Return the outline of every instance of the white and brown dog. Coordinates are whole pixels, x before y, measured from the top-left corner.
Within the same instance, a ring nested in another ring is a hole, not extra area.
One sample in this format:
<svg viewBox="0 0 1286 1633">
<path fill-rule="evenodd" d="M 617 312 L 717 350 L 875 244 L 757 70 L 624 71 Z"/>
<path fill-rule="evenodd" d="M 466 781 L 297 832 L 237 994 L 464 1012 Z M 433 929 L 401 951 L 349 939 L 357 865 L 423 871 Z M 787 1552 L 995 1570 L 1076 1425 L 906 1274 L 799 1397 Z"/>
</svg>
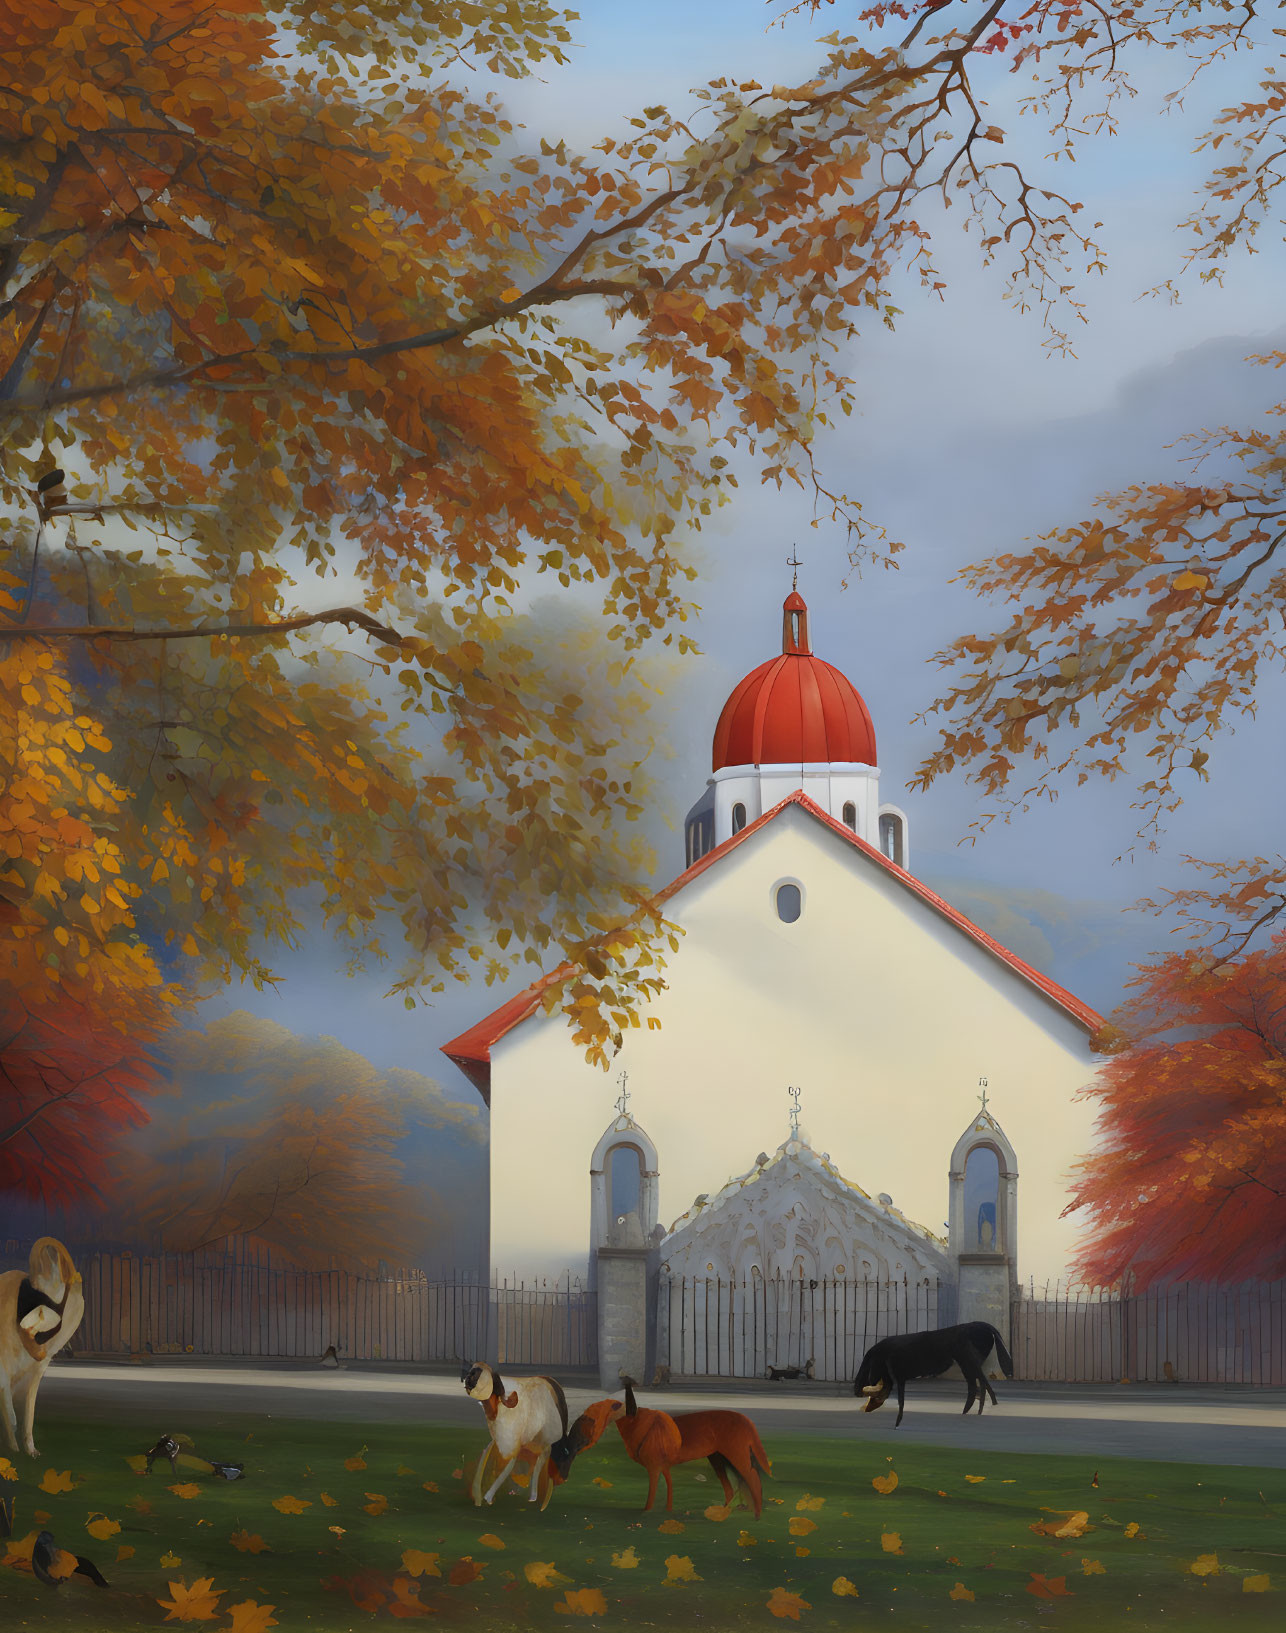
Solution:
<svg viewBox="0 0 1286 1633">
<path fill-rule="evenodd" d="M 21 1409 L 23 1447 L 30 1457 L 39 1455 L 32 1436 L 38 1386 L 53 1356 L 69 1342 L 84 1317 L 82 1281 L 65 1246 L 54 1238 L 44 1236 L 32 1248 L 27 1271 L 13 1270 L 0 1274 L 0 1411 L 8 1444 L 15 1452 L 19 1449 L 17 1412 Z"/>
</svg>

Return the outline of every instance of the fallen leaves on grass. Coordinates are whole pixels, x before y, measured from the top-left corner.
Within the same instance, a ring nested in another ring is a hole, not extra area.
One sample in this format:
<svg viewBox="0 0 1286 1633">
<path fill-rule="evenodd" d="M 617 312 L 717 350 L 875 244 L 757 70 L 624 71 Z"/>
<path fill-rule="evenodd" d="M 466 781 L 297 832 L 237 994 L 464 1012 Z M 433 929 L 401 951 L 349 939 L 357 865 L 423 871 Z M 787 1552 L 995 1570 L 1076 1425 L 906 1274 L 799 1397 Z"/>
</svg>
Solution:
<svg viewBox="0 0 1286 1633">
<path fill-rule="evenodd" d="M 780 1618 L 789 1618 L 798 1621 L 802 1610 L 811 1609 L 811 1604 L 799 1595 L 791 1592 L 782 1587 L 774 1589 L 767 1602 L 766 1607 L 773 1616 Z"/>
<path fill-rule="evenodd" d="M 600 1476 L 595 1476 L 592 1481 L 592 1484 L 603 1489 L 608 1489 L 612 1487 L 612 1482 Z"/>
<path fill-rule="evenodd" d="M 253 1601 L 247 1600 L 228 1608 L 232 1619 L 228 1633 L 265 1633 L 268 1628 L 279 1625 L 272 1613 L 276 1607 L 270 1604 L 259 1604 Z"/>
<path fill-rule="evenodd" d="M 851 1580 L 841 1575 L 832 1582 L 832 1593 L 836 1596 L 843 1597 L 850 1596 L 855 1597 L 859 1596 L 857 1587 Z"/>
<path fill-rule="evenodd" d="M 403 1464 L 399 1464 L 396 1470 L 396 1474 L 400 1477 L 410 1477 L 414 1475 L 415 1471 L 408 1466 Z"/>
<path fill-rule="evenodd" d="M 884 1552 L 892 1554 L 903 1554 L 903 1548 L 900 1533 L 895 1532 L 881 1533 L 881 1545 Z"/>
<path fill-rule="evenodd" d="M 126 1506 L 141 1516 L 151 1515 L 154 1507 L 150 1501 L 141 1497 L 134 1497 L 127 1502 Z"/>
<path fill-rule="evenodd" d="M 604 1615 L 607 1610 L 606 1600 L 600 1589 L 586 1588 L 577 1590 L 566 1590 L 563 1602 L 554 1606 L 555 1613 L 586 1616 Z"/>
<path fill-rule="evenodd" d="M 1243 1577 L 1242 1587 L 1244 1592 L 1261 1593 L 1270 1591 L 1270 1576 L 1265 1574 Z"/>
<path fill-rule="evenodd" d="M 611 1562 L 614 1568 L 623 1570 L 638 1568 L 640 1561 L 634 1548 L 630 1546 L 620 1553 L 614 1553 L 611 1557 Z"/>
<path fill-rule="evenodd" d="M 254 1554 L 271 1551 L 264 1539 L 258 1533 L 250 1533 L 243 1528 L 236 1531 L 229 1538 L 230 1545 L 239 1551 Z"/>
<path fill-rule="evenodd" d="M 75 1484 L 69 1471 L 58 1472 L 51 1468 L 46 1470 L 38 1488 L 42 1492 L 52 1495 L 73 1490 Z"/>
<path fill-rule="evenodd" d="M 658 1528 L 659 1532 L 670 1534 L 678 1534 L 684 1531 L 685 1527 L 684 1523 L 676 1519 L 670 1518 L 661 1523 Z"/>
<path fill-rule="evenodd" d="M 731 1505 L 711 1505 L 704 1510 L 704 1517 L 714 1523 L 721 1523 L 729 1518 L 731 1511 Z"/>
<path fill-rule="evenodd" d="M 15 1483 L 19 1478 L 17 1470 L 11 1461 L 6 1457 L 0 1457 L 0 1478 Z"/>
<path fill-rule="evenodd" d="M 467 1555 L 451 1568 L 448 1578 L 450 1585 L 455 1586 L 467 1585 L 481 1577 L 483 1572 L 483 1567 Z"/>
<path fill-rule="evenodd" d="M 559 1572 L 553 1562 L 534 1561 L 524 1565 L 524 1576 L 529 1583 L 538 1588 L 550 1588 L 572 1580 L 569 1576 Z"/>
<path fill-rule="evenodd" d="M 1089 1524 L 1088 1512 L 1083 1510 L 1071 1511 L 1059 1511 L 1045 1508 L 1041 1512 L 1052 1513 L 1056 1518 L 1032 1524 L 1029 1528 L 1035 1533 L 1061 1539 L 1075 1539 L 1096 1528 Z"/>
<path fill-rule="evenodd" d="M 98 1541 L 105 1541 L 119 1533 L 121 1529 L 120 1524 L 98 1511 L 93 1511 L 85 1526 L 87 1533 Z"/>
<path fill-rule="evenodd" d="M 806 1536 L 817 1529 L 816 1523 L 805 1516 L 792 1516 L 788 1523 L 788 1529 L 791 1536 L 801 1537 Z"/>
<path fill-rule="evenodd" d="M 1127 1539 L 1132 1539 L 1137 1537 L 1141 1540 L 1147 1540 L 1146 1534 L 1141 1531 L 1140 1526 L 1138 1522 L 1131 1522 L 1125 1526 L 1123 1535 Z"/>
<path fill-rule="evenodd" d="M 123 1545 L 118 1546 L 115 1558 L 117 1563 L 123 1562 L 134 1556 L 136 1550 L 134 1546 L 121 1544 Z"/>
<path fill-rule="evenodd" d="M 663 1580 L 663 1585 L 671 1585 L 687 1581 L 699 1581 L 704 1579 L 696 1572 L 690 1556 L 670 1555 L 666 1559 L 667 1574 Z"/>
<path fill-rule="evenodd" d="M 1106 1574 L 1105 1568 L 1102 1563 L 1098 1560 L 1086 1558 L 1082 1558 L 1082 1571 L 1084 1575 Z"/>
<path fill-rule="evenodd" d="M 302 1514 L 312 1504 L 310 1500 L 301 1500 L 290 1494 L 273 1500 L 272 1507 L 283 1514 L 292 1515 Z"/>
<path fill-rule="evenodd" d="M 422 1483 L 422 1489 L 428 1492 L 436 1494 L 439 1489 L 436 1482 L 429 1481 Z"/>
<path fill-rule="evenodd" d="M 387 1511 L 389 1505 L 387 1497 L 383 1494 L 366 1492 L 368 1502 L 362 1505 L 364 1511 L 374 1517 L 378 1517 Z"/>
<path fill-rule="evenodd" d="M 351 1472 L 361 1471 L 367 1467 L 364 1455 L 368 1448 L 364 1445 L 359 1452 L 344 1460 L 344 1468 Z"/>
<path fill-rule="evenodd" d="M 824 1505 L 826 1499 L 822 1497 L 816 1497 L 806 1493 L 796 1503 L 796 1510 L 802 1512 L 820 1510 Z M 896 1484 L 896 1476 L 894 1478 Z"/>
<path fill-rule="evenodd" d="M 440 1555 L 435 1552 L 427 1552 L 412 1548 L 407 1548 L 400 1557 L 403 1570 L 413 1577 L 428 1576 L 440 1577 L 442 1573 L 438 1563 Z"/>
<path fill-rule="evenodd" d="M 1032 1579 L 1026 1586 L 1026 1591 L 1037 1597 L 1048 1598 L 1072 1596 L 1071 1591 L 1066 1586 L 1066 1579 L 1062 1576 L 1050 1579 L 1039 1573 L 1032 1573 Z"/>
<path fill-rule="evenodd" d="M 338 1506 L 338 1499 L 333 1498 L 326 1490 L 319 1493 L 320 1500 L 324 1506 L 329 1507 Z"/>
<path fill-rule="evenodd" d="M 201 1489 L 199 1485 L 193 1482 L 186 1482 L 179 1484 L 171 1485 L 167 1489 L 182 1500 L 191 1500 L 200 1495 Z"/>
<path fill-rule="evenodd" d="M 155 1601 L 166 1611 L 165 1619 L 183 1622 L 213 1620 L 219 1613 L 218 1601 L 222 1596 L 224 1590 L 213 1590 L 213 1578 L 202 1578 L 194 1581 L 190 1588 L 183 1580 L 169 1582 L 170 1598 Z"/>
<path fill-rule="evenodd" d="M 795 1555 L 798 1557 L 806 1557 L 810 1555 L 811 1551 L 808 1547 L 799 1544 L 795 1549 Z"/>
<path fill-rule="evenodd" d="M 976 1596 L 974 1592 L 966 1587 L 962 1582 L 956 1582 L 947 1596 L 953 1600 L 965 1602 L 973 1602 Z"/>
<path fill-rule="evenodd" d="M 973 1484 L 985 1482 L 986 1476 L 964 1475 L 966 1482 Z"/>
<path fill-rule="evenodd" d="M 887 1475 L 873 1477 L 871 1484 L 877 1492 L 883 1495 L 891 1494 L 897 1487 L 899 1483 L 899 1478 L 896 1472 L 891 1470 Z"/>
<path fill-rule="evenodd" d="M 753 1547 L 758 1545 L 758 1539 L 753 1534 L 743 1529 L 739 1533 L 737 1546 L 742 1547 Z"/>
<path fill-rule="evenodd" d="M 171 1551 L 167 1551 L 160 1559 L 161 1568 L 169 1570 L 178 1568 L 182 1563 L 182 1559 Z"/>
<path fill-rule="evenodd" d="M 498 1536 L 492 1533 L 487 1533 L 480 1536 L 477 1540 L 483 1545 L 497 1551 L 505 1549 L 506 1545 L 504 1541 Z"/>
<path fill-rule="evenodd" d="M 405 1576 L 396 1576 L 392 1582 L 393 1598 L 389 1605 L 389 1614 L 395 1618 L 406 1619 L 427 1616 L 433 1613 L 431 1607 L 423 1603 L 420 1598 L 420 1583 Z"/>
<path fill-rule="evenodd" d="M 377 1573 L 372 1571 L 361 1571 L 348 1578 L 337 1576 L 323 1580 L 322 1585 L 325 1590 L 331 1592 L 347 1593 L 356 1608 L 372 1614 L 390 1599 L 392 1591 L 391 1584 Z"/>
<path fill-rule="evenodd" d="M 1215 1575 L 1220 1574 L 1221 1570 L 1216 1553 L 1208 1553 L 1200 1556 L 1186 1568 L 1190 1573 L 1198 1576 Z"/>
</svg>

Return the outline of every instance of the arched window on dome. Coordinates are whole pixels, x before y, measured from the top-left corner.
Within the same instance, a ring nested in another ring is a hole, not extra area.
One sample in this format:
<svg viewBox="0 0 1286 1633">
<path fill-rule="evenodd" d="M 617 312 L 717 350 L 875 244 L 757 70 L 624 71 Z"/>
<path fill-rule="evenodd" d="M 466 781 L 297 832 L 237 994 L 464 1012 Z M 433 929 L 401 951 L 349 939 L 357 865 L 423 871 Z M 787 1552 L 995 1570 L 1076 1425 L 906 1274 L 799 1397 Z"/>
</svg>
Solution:
<svg viewBox="0 0 1286 1633">
<path fill-rule="evenodd" d="M 853 831 L 857 832 L 857 810 L 854 802 L 845 802 L 842 809 L 842 822 Z"/>
<path fill-rule="evenodd" d="M 746 806 L 740 802 L 736 802 L 732 808 L 732 832 L 735 834 L 741 831 L 747 824 L 747 817 Z"/>
<path fill-rule="evenodd" d="M 883 854 L 898 866 L 904 866 L 904 826 L 901 816 L 893 813 L 880 814 L 879 823 L 880 848 Z"/>
</svg>

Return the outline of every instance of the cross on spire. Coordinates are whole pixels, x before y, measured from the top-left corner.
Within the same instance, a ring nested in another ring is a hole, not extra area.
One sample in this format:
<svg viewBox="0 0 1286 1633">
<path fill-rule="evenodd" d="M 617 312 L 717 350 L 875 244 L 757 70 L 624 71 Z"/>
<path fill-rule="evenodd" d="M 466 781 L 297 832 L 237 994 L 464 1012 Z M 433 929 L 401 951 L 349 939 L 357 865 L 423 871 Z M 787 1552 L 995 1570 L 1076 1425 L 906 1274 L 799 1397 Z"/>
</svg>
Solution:
<svg viewBox="0 0 1286 1633">
<path fill-rule="evenodd" d="M 629 1099 L 628 1082 L 628 1072 L 623 1069 L 618 1078 L 618 1083 L 621 1092 L 616 1102 L 616 1110 L 619 1116 L 624 1117 L 628 1115 L 628 1103 Z"/>
<path fill-rule="evenodd" d="M 793 1104 L 790 1114 L 791 1132 L 791 1139 L 797 1141 L 799 1136 L 800 1098 L 802 1090 L 798 1087 L 788 1086 L 788 1095 L 792 1098 Z"/>
<path fill-rule="evenodd" d="M 793 571 L 792 582 L 792 591 L 797 590 L 797 569 L 803 563 L 797 559 L 797 547 L 792 544 L 792 555 L 787 560 L 786 564 L 792 567 Z"/>
<path fill-rule="evenodd" d="M 986 1076 L 981 1076 L 978 1081 L 981 1091 L 980 1097 L 981 1107 L 984 1112 L 987 1110 L 987 1092 L 988 1080 Z"/>
</svg>

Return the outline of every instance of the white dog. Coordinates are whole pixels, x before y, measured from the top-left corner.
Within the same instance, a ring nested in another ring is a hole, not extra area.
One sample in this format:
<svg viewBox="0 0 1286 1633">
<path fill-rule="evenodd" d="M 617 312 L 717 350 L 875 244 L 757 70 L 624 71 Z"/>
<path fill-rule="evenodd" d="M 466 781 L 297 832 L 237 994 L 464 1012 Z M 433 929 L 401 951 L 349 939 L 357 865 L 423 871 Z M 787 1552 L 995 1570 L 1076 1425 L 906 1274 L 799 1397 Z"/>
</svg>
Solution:
<svg viewBox="0 0 1286 1633">
<path fill-rule="evenodd" d="M 30 1457 L 39 1455 L 32 1436 L 38 1386 L 53 1356 L 69 1342 L 84 1317 L 82 1281 L 65 1246 L 49 1236 L 34 1243 L 26 1272 L 15 1270 L 0 1274 L 0 1406 L 8 1445 L 16 1452 L 19 1448 L 17 1411 L 21 1407 L 23 1447 Z"/>
</svg>

